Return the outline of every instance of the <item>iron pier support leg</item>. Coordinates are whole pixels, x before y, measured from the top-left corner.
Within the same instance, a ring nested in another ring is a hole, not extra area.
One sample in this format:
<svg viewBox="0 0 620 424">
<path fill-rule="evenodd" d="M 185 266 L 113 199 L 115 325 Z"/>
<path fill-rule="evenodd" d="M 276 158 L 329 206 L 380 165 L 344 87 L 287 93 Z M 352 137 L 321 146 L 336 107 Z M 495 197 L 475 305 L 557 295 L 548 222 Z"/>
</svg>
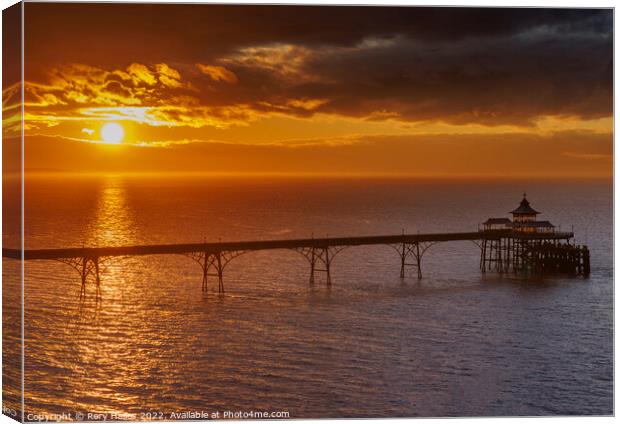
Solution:
<svg viewBox="0 0 620 424">
<path fill-rule="evenodd" d="M 93 259 L 95 276 L 96 288 L 96 295 L 98 299 L 101 297 L 101 285 L 99 267 L 99 259 L 100 258 L 96 257 Z"/>
<path fill-rule="evenodd" d="M 484 242 L 483 247 L 482 257 L 483 255 L 482 262 L 482 272 L 485 273 L 486 273 L 487 269 L 487 256 L 488 242 L 485 238 Z"/>
<path fill-rule="evenodd" d="M 584 278 L 589 277 L 590 273 L 590 254 L 589 249 L 585 246 L 584 245 L 582 249 L 583 261 L 583 274 Z"/>
<path fill-rule="evenodd" d="M 481 242 L 481 246 L 480 251 L 481 249 L 480 262 L 480 269 L 483 274 L 485 271 L 485 265 L 484 261 L 485 255 L 486 241 L 484 238 Z"/>
<path fill-rule="evenodd" d="M 221 258 L 221 253 L 218 253 L 216 257 L 217 259 L 217 272 L 219 285 L 218 288 L 218 292 L 221 294 L 225 293 L 224 292 L 223 274 L 223 270 Z"/>
<path fill-rule="evenodd" d="M 84 297 L 86 293 L 86 285 L 88 273 L 87 266 L 88 259 L 84 257 L 81 262 L 81 281 L 80 298 Z"/>
<path fill-rule="evenodd" d="M 315 281 L 315 275 L 316 255 L 315 248 L 313 247 L 311 251 L 311 256 L 310 263 L 311 267 L 310 274 L 309 282 L 312 286 L 313 285 Z"/>
<path fill-rule="evenodd" d="M 501 239 L 500 239 L 496 241 L 496 256 L 495 267 L 495 271 L 501 274 L 502 272 L 502 268 L 501 264 L 502 260 L 501 249 Z"/>
<path fill-rule="evenodd" d="M 419 245 L 419 242 L 417 242 L 416 245 L 416 259 L 417 269 L 418 279 L 422 279 L 421 260 Z"/>
<path fill-rule="evenodd" d="M 331 281 L 330 266 L 329 249 L 327 246 L 324 251 L 325 258 L 326 274 L 326 282 L 327 286 L 331 286 Z"/>
<path fill-rule="evenodd" d="M 208 260 L 209 256 L 206 252 L 204 255 L 204 261 L 200 264 L 202 268 L 203 272 L 202 285 L 202 291 L 205 292 L 207 291 L 208 275 Z"/>
<path fill-rule="evenodd" d="M 505 268 L 505 272 L 509 272 L 510 270 L 511 262 L 511 258 L 512 250 L 511 252 L 512 246 L 512 239 L 508 238 L 507 240 L 506 238 L 506 253 Z"/>
<path fill-rule="evenodd" d="M 496 258 L 497 254 L 496 249 L 497 251 L 497 245 L 495 240 L 491 240 L 489 244 L 489 251 L 487 263 L 487 270 L 489 271 L 493 271 L 494 269 L 494 265 Z"/>
<path fill-rule="evenodd" d="M 401 259 L 400 279 L 404 279 L 405 278 L 405 274 L 406 256 L 406 245 L 403 241 L 402 248 L 402 249 L 400 253 Z"/>
</svg>

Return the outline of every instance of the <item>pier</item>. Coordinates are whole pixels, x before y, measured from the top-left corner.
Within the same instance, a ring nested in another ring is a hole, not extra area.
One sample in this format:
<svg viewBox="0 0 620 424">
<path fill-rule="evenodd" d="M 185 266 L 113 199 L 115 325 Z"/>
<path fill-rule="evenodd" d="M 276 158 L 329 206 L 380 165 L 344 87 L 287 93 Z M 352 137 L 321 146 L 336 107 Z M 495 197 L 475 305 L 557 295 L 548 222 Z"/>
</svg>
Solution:
<svg viewBox="0 0 620 424">
<path fill-rule="evenodd" d="M 219 294 L 225 291 L 223 274 L 226 267 L 232 260 L 240 255 L 254 251 L 286 249 L 298 252 L 307 260 L 310 268 L 309 284 L 314 284 L 316 273 L 324 273 L 326 286 L 332 284 L 331 267 L 334 257 L 344 249 L 357 246 L 387 245 L 399 255 L 400 277 L 405 279 L 406 267 L 413 267 L 417 272 L 417 277 L 422 279 L 422 259 L 428 249 L 439 242 L 470 241 L 480 249 L 480 272 L 513 273 L 528 276 L 541 276 L 560 273 L 587 277 L 590 273 L 590 253 L 587 247 L 574 245 L 574 233 L 557 231 L 549 221 L 537 221 L 538 212 L 531 207 L 524 193 L 520 206 L 511 212 L 513 218 L 489 218 L 474 232 L 411 234 L 347 237 L 241 241 L 208 243 L 170 244 L 52 249 L 3 249 L 3 257 L 21 260 L 55 260 L 69 265 L 79 273 L 81 284 L 80 296 L 85 296 L 87 281 L 93 280 L 99 295 L 101 284 L 100 265 L 103 260 L 116 257 L 155 255 L 183 255 L 193 260 L 200 266 L 202 275 L 202 290 L 207 291 L 209 278 L 217 280 Z"/>
<path fill-rule="evenodd" d="M 176 254 L 185 256 L 193 260 L 200 266 L 202 273 L 202 290 L 206 292 L 209 279 L 213 278 L 217 282 L 219 294 L 225 292 L 223 273 L 230 261 L 242 254 L 254 251 L 283 249 L 292 250 L 301 254 L 308 262 L 310 269 L 309 283 L 313 284 L 317 273 L 325 273 L 325 284 L 332 285 L 331 268 L 334 257 L 345 248 L 360 246 L 385 245 L 392 247 L 399 257 L 400 277 L 404 279 L 406 267 L 411 267 L 417 271 L 417 277 L 422 279 L 422 258 L 430 247 L 438 243 L 461 241 L 470 241 L 480 249 L 480 271 L 484 272 L 540 274 L 561 273 L 586 276 L 590 273 L 589 252 L 586 247 L 576 246 L 569 243 L 573 236 L 573 232 L 563 232 L 523 234 L 504 229 L 500 230 L 480 230 L 475 232 L 347 237 L 270 240 L 205 243 L 145 245 L 110 247 L 94 247 L 51 249 L 29 249 L 23 251 L 23 260 L 55 260 L 69 265 L 79 273 L 81 284 L 81 296 L 85 295 L 87 282 L 93 280 L 98 294 L 101 286 L 100 265 L 103 259 L 115 257 Z M 3 249 L 3 258 L 22 260 L 22 251 L 17 249 Z"/>
</svg>

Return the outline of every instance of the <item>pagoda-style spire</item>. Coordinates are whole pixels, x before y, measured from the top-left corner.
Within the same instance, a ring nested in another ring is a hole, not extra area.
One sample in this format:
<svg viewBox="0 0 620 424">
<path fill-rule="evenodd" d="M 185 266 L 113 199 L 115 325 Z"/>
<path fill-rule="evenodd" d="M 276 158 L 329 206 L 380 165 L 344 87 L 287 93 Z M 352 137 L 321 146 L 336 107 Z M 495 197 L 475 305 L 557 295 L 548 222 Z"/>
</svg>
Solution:
<svg viewBox="0 0 620 424">
<path fill-rule="evenodd" d="M 514 215 L 534 215 L 534 216 L 540 213 L 531 207 L 529 202 L 526 197 L 526 193 L 524 193 L 524 196 L 518 208 L 517 208 L 511 212 L 510 213 Z"/>
</svg>

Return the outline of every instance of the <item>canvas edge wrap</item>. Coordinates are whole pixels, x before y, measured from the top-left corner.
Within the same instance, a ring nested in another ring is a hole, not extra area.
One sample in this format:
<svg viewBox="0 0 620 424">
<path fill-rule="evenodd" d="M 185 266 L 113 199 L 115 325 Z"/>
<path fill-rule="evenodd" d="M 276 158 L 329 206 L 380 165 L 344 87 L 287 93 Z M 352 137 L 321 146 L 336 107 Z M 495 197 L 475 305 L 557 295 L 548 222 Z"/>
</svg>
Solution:
<svg viewBox="0 0 620 424">
<path fill-rule="evenodd" d="M 2 71 L 3 99 L 2 151 L 3 197 L 2 222 L 3 228 L 3 248 L 17 248 L 23 252 L 23 103 L 23 1 L 2 10 L 3 33 L 2 37 L 3 51 Z M 3 339 L 2 360 L 2 392 L 3 414 L 18 421 L 24 422 L 24 362 L 23 289 L 23 259 L 3 259 L 2 275 L 3 285 L 3 306 L 2 335 Z M 14 349 L 15 344 L 19 345 L 19 349 Z"/>
</svg>

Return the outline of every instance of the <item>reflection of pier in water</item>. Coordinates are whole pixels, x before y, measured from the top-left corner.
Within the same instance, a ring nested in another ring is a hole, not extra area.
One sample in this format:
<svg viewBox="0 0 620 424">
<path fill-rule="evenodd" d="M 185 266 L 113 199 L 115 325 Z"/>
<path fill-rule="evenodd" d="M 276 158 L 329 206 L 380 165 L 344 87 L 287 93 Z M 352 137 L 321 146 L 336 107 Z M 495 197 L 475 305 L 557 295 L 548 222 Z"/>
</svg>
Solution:
<svg viewBox="0 0 620 424">
<path fill-rule="evenodd" d="M 23 260 L 55 260 L 68 264 L 78 271 L 81 279 L 81 296 L 85 295 L 88 279 L 94 280 L 98 294 L 101 287 L 100 264 L 105 258 L 128 256 L 174 254 L 184 255 L 196 261 L 202 269 L 202 291 L 206 290 L 209 277 L 215 277 L 218 283 L 218 292 L 224 293 L 223 271 L 230 261 L 241 254 L 262 250 L 286 249 L 298 252 L 306 258 L 310 266 L 310 284 L 315 282 L 315 273 L 322 272 L 326 274 L 326 284 L 331 285 L 331 265 L 334 258 L 343 249 L 356 246 L 385 245 L 392 247 L 400 257 L 400 276 L 404 279 L 406 266 L 417 270 L 417 277 L 422 279 L 422 259 L 428 248 L 437 243 L 457 241 L 471 241 L 480 249 L 480 268 L 482 272 L 491 271 L 501 273 L 511 272 L 532 275 L 541 275 L 558 272 L 567 274 L 588 276 L 590 271 L 589 252 L 587 248 L 570 244 L 573 232 L 561 232 L 527 233 L 510 229 L 486 229 L 475 232 L 350 237 L 228 242 L 184 244 L 144 245 L 133 246 L 51 249 L 36 249 L 23 251 Z M 3 257 L 22 260 L 22 251 L 18 249 L 3 249 Z"/>
</svg>

